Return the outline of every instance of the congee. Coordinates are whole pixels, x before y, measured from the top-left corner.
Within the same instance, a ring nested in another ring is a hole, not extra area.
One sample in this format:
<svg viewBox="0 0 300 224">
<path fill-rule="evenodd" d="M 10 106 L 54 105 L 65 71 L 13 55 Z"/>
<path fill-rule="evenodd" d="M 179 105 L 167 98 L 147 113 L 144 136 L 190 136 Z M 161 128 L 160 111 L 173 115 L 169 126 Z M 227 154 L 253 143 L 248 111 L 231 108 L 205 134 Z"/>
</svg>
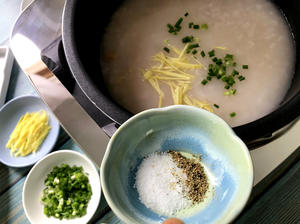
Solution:
<svg viewBox="0 0 300 224">
<path fill-rule="evenodd" d="M 176 104 L 184 104 L 197 106 L 213 112 L 223 118 L 233 127 L 253 121 L 273 111 L 283 99 L 291 83 L 295 56 L 293 39 L 289 26 L 284 17 L 272 2 L 264 0 L 126 0 L 113 15 L 104 35 L 101 50 L 101 62 L 104 79 L 111 95 L 115 101 L 134 114 L 146 109 Z"/>
</svg>

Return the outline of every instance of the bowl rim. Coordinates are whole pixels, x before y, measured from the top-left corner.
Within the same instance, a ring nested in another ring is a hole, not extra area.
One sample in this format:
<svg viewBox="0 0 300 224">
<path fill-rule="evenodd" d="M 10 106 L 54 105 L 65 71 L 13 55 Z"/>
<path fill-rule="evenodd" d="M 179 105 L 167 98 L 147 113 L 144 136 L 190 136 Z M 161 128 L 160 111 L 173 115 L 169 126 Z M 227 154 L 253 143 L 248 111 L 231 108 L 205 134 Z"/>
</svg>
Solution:
<svg viewBox="0 0 300 224">
<path fill-rule="evenodd" d="M 42 98 L 38 96 L 30 94 L 25 94 L 27 95 L 23 95 L 15 97 L 5 103 L 0 109 L 0 114 L 1 116 L 1 112 L 9 106 L 17 102 L 26 98 L 27 99 L 32 99 L 40 101 L 44 106 L 45 109 L 46 107 L 49 111 L 48 116 L 50 112 L 52 114 L 50 115 L 54 118 L 53 121 L 57 127 L 57 133 L 53 139 L 52 143 L 50 145 L 46 151 L 45 149 L 45 155 L 44 155 L 40 158 L 36 160 L 31 160 L 33 161 L 27 162 L 24 166 L 24 164 L 21 165 L 8 163 L 0 158 L 0 163 L 1 163 L 7 166 L 17 168 L 29 167 L 29 166 L 33 165 L 46 156 L 52 151 L 58 139 L 59 135 L 60 128 L 60 124 L 56 117 L 44 102 Z M 49 133 L 53 130 L 51 126 L 51 129 Z M 44 141 L 46 139 L 45 137 Z"/>
<path fill-rule="evenodd" d="M 63 149 L 48 154 L 40 160 L 32 167 L 25 180 L 22 191 L 22 203 L 24 210 L 26 216 L 31 223 L 33 223 L 33 221 L 29 215 L 27 209 L 24 198 L 25 194 L 26 187 L 28 186 L 28 182 L 38 166 L 46 160 L 50 158 L 50 157 L 54 157 L 58 155 L 59 154 L 74 154 L 78 156 L 82 159 L 86 161 L 91 167 L 92 172 L 97 174 L 96 176 L 98 177 L 96 181 L 99 183 L 99 196 L 96 201 L 97 205 L 89 215 L 87 214 L 81 217 L 88 217 L 88 222 L 92 218 L 97 210 L 98 207 L 100 202 L 102 190 L 101 187 L 101 182 L 99 173 L 94 163 L 85 155 L 79 152 L 69 149 Z M 80 218 L 76 219 L 76 224 Z M 63 223 L 64 219 L 61 219 L 62 223 Z M 94 194 L 95 195 L 93 192 L 92 198 Z"/>
<path fill-rule="evenodd" d="M 112 210 L 116 215 L 120 219 L 125 223 L 138 223 L 133 219 L 129 219 L 118 207 L 111 198 L 111 194 L 109 190 L 109 187 L 105 181 L 106 177 L 105 172 L 107 164 L 107 161 L 110 155 L 113 142 L 117 137 L 123 130 L 137 119 L 143 117 L 148 114 L 153 114 L 153 116 L 159 113 L 167 113 L 170 111 L 182 110 L 195 111 L 200 114 L 201 112 L 206 117 L 210 117 L 214 119 L 219 124 L 226 128 L 230 133 L 233 139 L 238 142 L 247 162 L 248 160 L 249 168 L 250 172 L 248 178 L 249 185 L 246 189 L 243 199 L 240 199 L 236 207 L 235 211 L 231 213 L 231 215 L 227 217 L 227 220 L 222 219 L 222 223 L 229 223 L 233 221 L 239 214 L 244 208 L 246 204 L 250 197 L 252 191 L 254 180 L 254 171 L 252 159 L 249 151 L 245 143 L 238 137 L 230 126 L 221 118 L 217 115 L 203 109 L 192 106 L 184 105 L 172 105 L 167 107 L 159 108 L 154 108 L 143 111 L 133 116 L 120 126 L 111 138 L 107 146 L 107 148 L 101 164 L 100 171 L 101 184 L 103 193 L 108 204 Z"/>
</svg>

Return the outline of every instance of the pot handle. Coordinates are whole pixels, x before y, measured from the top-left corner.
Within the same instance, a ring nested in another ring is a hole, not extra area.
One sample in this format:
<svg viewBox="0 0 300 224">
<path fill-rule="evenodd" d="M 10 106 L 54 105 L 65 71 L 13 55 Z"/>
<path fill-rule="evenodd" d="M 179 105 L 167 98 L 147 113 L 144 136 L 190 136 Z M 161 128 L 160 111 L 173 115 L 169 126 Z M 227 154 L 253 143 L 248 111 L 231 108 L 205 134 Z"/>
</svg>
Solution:
<svg viewBox="0 0 300 224">
<path fill-rule="evenodd" d="M 60 36 L 55 40 L 48 46 L 41 51 L 41 57 L 42 61 L 46 64 L 48 68 L 61 82 L 64 86 L 73 96 L 76 100 L 93 119 L 97 123 L 99 127 L 101 127 L 106 134 L 110 137 L 115 133 L 119 125 L 100 112 L 98 108 L 95 107 L 81 90 L 77 84 L 69 68 L 65 55 L 63 47 L 62 37 Z"/>
<path fill-rule="evenodd" d="M 46 64 L 48 68 L 63 84 L 68 90 L 70 92 L 72 92 L 75 84 L 75 80 L 72 74 L 69 69 L 69 67 L 66 60 L 63 48 L 62 40 L 62 36 L 60 36 L 56 39 L 49 45 L 41 51 L 41 57 L 42 61 Z"/>
</svg>

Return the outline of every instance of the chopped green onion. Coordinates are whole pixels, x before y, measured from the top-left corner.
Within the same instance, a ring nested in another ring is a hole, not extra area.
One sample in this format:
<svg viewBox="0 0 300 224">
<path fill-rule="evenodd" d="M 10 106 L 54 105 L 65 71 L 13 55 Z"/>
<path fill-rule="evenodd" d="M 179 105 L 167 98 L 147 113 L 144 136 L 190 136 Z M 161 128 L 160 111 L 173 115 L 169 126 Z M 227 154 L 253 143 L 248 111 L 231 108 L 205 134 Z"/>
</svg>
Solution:
<svg viewBox="0 0 300 224">
<path fill-rule="evenodd" d="M 92 192 L 88 177 L 83 171 L 82 167 L 73 166 L 71 167 L 66 164 L 61 164 L 61 166 L 55 166 L 52 170 L 47 176 L 44 182 L 46 187 L 43 190 L 41 201 L 44 205 L 44 214 L 48 217 L 52 216 L 59 219 L 72 219 L 78 217 L 84 216 L 86 214 L 87 206 L 92 194 Z"/>
<path fill-rule="evenodd" d="M 209 57 L 211 57 L 215 56 L 215 50 L 212 50 L 208 52 Z"/>
<path fill-rule="evenodd" d="M 177 33 L 181 30 L 182 26 L 181 28 L 181 24 L 183 20 L 183 19 L 184 18 L 180 17 L 177 22 L 176 22 L 174 26 L 170 25 L 172 24 L 167 24 L 168 29 L 169 28 L 168 32 L 172 34 L 177 35 Z"/>
<path fill-rule="evenodd" d="M 203 84 L 201 85 L 206 85 L 208 81 L 205 79 L 204 80 L 203 79 L 201 83 Z"/>
<path fill-rule="evenodd" d="M 194 56 L 197 52 L 198 51 L 194 49 L 192 52 L 193 55 L 194 53 Z"/>
<path fill-rule="evenodd" d="M 167 39 L 165 40 L 164 41 L 165 44 L 169 44 L 169 40 Z"/>
<path fill-rule="evenodd" d="M 229 75 L 231 76 L 228 76 L 228 78 L 226 82 L 228 85 L 232 86 L 235 82 L 233 76 Z"/>
<path fill-rule="evenodd" d="M 237 77 L 239 78 L 238 79 L 241 81 L 245 80 L 245 77 L 241 75 Z"/>
<path fill-rule="evenodd" d="M 168 32 L 171 33 L 175 34 L 176 35 L 177 34 L 174 28 L 171 24 L 167 24 L 168 29 L 169 28 Z"/>
<path fill-rule="evenodd" d="M 217 59 L 217 61 L 215 63 L 218 65 L 222 65 L 223 61 L 222 63 L 222 59 Z"/>
<path fill-rule="evenodd" d="M 206 78 L 209 82 L 210 80 L 211 82 L 212 78 L 211 76 L 207 76 Z"/>
<path fill-rule="evenodd" d="M 199 44 L 197 43 L 195 44 L 190 44 L 187 49 L 193 49 L 199 47 Z"/>
<path fill-rule="evenodd" d="M 193 25 L 193 29 L 199 29 L 201 27 L 198 25 Z"/>
<path fill-rule="evenodd" d="M 226 84 L 228 85 L 224 85 L 226 86 L 223 88 L 228 89 L 230 88 L 230 85 Z"/>
<path fill-rule="evenodd" d="M 168 31 L 168 32 L 172 34 L 177 35 L 177 31 L 175 31 L 174 27 L 170 27 Z"/>
<path fill-rule="evenodd" d="M 228 96 L 231 95 L 235 95 L 235 94 L 237 90 L 235 89 L 231 89 L 231 90 L 224 92 L 224 95 Z"/>
<path fill-rule="evenodd" d="M 224 92 L 225 97 L 226 96 L 229 96 L 230 95 L 230 91 L 228 91 Z"/>
<path fill-rule="evenodd" d="M 244 69 L 248 69 L 248 65 L 242 65 L 243 70 Z"/>
<path fill-rule="evenodd" d="M 229 78 L 226 76 L 222 76 L 222 79 L 220 79 L 224 82 L 227 82 Z"/>
<path fill-rule="evenodd" d="M 235 111 L 234 113 L 233 111 L 231 114 L 230 112 L 230 117 L 235 117 L 236 115 Z"/>
<path fill-rule="evenodd" d="M 233 59 L 233 55 L 229 54 L 226 54 L 224 58 L 225 61 L 232 61 Z"/>
<path fill-rule="evenodd" d="M 207 30 L 208 29 L 208 25 L 206 24 L 202 24 L 201 27 L 201 29 L 203 29 Z"/>
<path fill-rule="evenodd" d="M 183 19 L 184 18 L 180 17 L 174 26 L 174 27 L 179 28 L 181 28 L 180 24 L 182 23 Z"/>
<path fill-rule="evenodd" d="M 238 75 L 240 73 L 238 71 L 234 69 L 235 70 L 233 70 L 231 75 L 234 76 Z"/>
<path fill-rule="evenodd" d="M 215 106 L 218 110 L 219 106 L 220 105 L 215 104 L 214 103 L 214 108 Z"/>
<path fill-rule="evenodd" d="M 222 75 L 221 76 L 226 72 L 222 69 L 219 69 L 218 71 L 218 75 Z"/>
<path fill-rule="evenodd" d="M 187 17 L 189 14 L 187 11 L 184 16 Z"/>
<path fill-rule="evenodd" d="M 202 50 L 200 54 L 201 54 L 202 57 L 205 57 L 205 52 Z"/>
<path fill-rule="evenodd" d="M 170 52 L 170 49 L 166 47 L 162 48 L 168 53 Z"/>
<path fill-rule="evenodd" d="M 187 36 L 183 38 L 182 41 L 184 43 L 186 43 L 193 42 L 194 38 L 193 36 Z"/>
<path fill-rule="evenodd" d="M 189 24 L 189 28 L 192 28 L 193 26 L 193 22 L 190 22 Z"/>
</svg>

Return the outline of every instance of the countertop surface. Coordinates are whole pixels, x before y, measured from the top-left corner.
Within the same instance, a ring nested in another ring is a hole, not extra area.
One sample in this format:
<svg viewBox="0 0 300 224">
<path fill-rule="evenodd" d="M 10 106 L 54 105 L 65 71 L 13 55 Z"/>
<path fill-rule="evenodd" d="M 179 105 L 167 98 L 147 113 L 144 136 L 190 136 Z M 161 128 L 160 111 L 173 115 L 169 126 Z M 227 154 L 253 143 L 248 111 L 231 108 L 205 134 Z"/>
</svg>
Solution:
<svg viewBox="0 0 300 224">
<path fill-rule="evenodd" d="M 255 184 L 248 204 L 241 214 L 233 223 L 266 223 L 270 224 L 274 223 L 300 223 L 300 150 L 299 145 L 300 123 L 298 122 L 293 129 L 290 130 L 288 134 L 281 137 L 275 141 L 259 149 L 252 151 L 251 155 L 254 160 L 255 176 Z M 22 191 L 25 179 L 31 167 L 23 168 L 11 168 L 4 165 L 0 164 L 0 223 L 30 223 L 25 215 L 22 204 Z M 22 0 L 0 0 L 0 45 L 8 45 L 8 40 L 12 26 L 19 13 Z M 21 95 L 30 94 L 37 95 L 31 84 L 16 62 L 14 62 L 6 100 L 7 101 Z M 102 194 L 99 207 L 91 223 L 121 223 L 108 206 Z M 60 135 L 54 150 L 69 149 L 82 152 L 80 148 L 73 142 L 65 132 L 61 129 Z M 274 153 L 274 157 L 265 156 L 271 151 Z"/>
</svg>

